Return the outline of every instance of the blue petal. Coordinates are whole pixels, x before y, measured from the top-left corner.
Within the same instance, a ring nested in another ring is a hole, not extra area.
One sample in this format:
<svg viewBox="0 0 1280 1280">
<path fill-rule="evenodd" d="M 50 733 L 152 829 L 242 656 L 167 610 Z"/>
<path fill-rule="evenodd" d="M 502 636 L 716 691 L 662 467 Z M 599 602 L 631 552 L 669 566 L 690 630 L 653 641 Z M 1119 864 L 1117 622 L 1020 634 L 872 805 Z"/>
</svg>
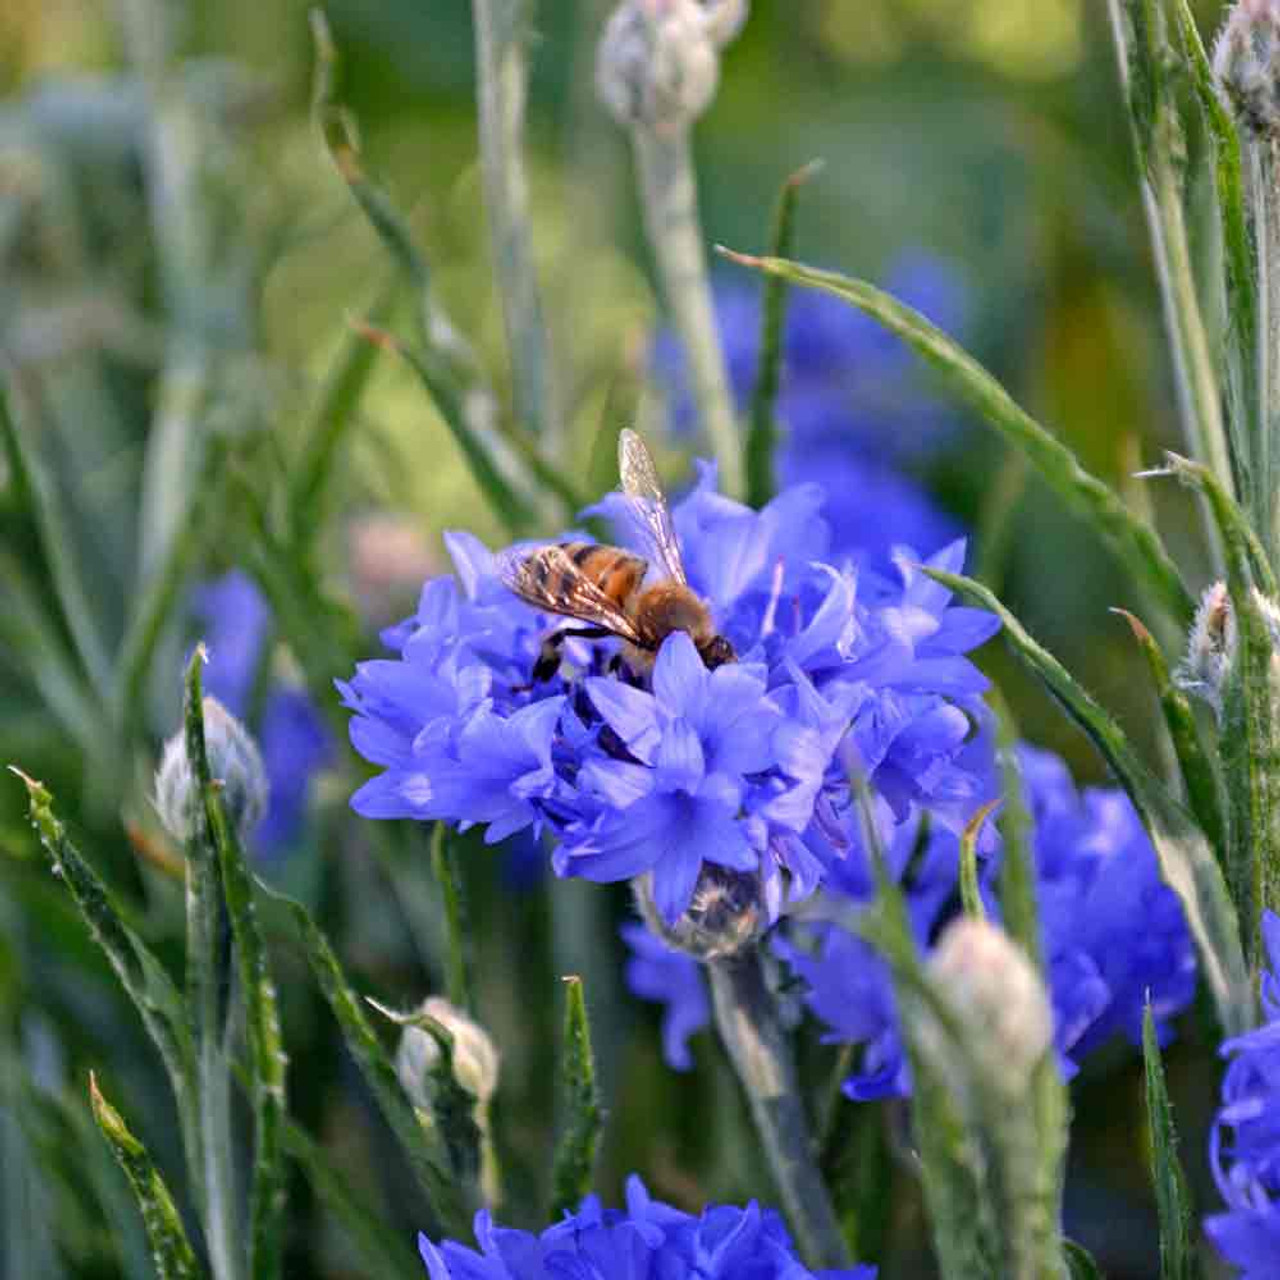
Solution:
<svg viewBox="0 0 1280 1280">
<path fill-rule="evenodd" d="M 661 740 L 661 728 L 659 718 L 659 705 L 651 694 L 615 679 L 592 677 L 584 682 L 587 693 L 596 709 L 609 727 L 613 729 L 635 757 L 649 764 Z"/>
</svg>

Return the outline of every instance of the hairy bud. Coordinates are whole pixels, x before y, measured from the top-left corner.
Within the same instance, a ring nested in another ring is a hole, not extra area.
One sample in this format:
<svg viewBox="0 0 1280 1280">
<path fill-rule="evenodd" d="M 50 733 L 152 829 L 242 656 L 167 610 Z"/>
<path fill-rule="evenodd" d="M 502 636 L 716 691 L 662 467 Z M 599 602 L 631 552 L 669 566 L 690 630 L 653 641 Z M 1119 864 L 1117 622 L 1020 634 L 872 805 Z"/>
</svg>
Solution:
<svg viewBox="0 0 1280 1280">
<path fill-rule="evenodd" d="M 1221 715 L 1224 690 L 1235 659 L 1237 644 L 1237 627 L 1226 583 L 1218 581 L 1204 591 L 1189 633 L 1186 653 L 1175 673 L 1175 680 L 1179 687 L 1209 703 L 1217 714 Z"/>
<path fill-rule="evenodd" d="M 443 1026 L 453 1037 L 453 1074 L 458 1083 L 476 1098 L 481 1108 L 487 1106 L 498 1085 L 500 1062 L 499 1052 L 490 1036 L 481 1026 L 442 997 L 434 996 L 427 999 L 411 1016 L 426 1016 Z M 429 1032 L 417 1026 L 406 1025 L 396 1054 L 396 1071 L 402 1087 L 417 1107 L 430 1107 L 431 1092 L 429 1077 L 438 1064 L 442 1053 L 439 1043 Z"/>
<path fill-rule="evenodd" d="M 1053 1027 L 1052 1014 L 1044 984 L 1027 955 L 1002 929 L 982 919 L 962 916 L 945 930 L 929 963 L 930 973 L 969 1033 L 968 1038 L 993 1084 L 1015 1096 L 1022 1094 L 1052 1041 Z"/>
<path fill-rule="evenodd" d="M 1256 134 L 1280 134 L 1280 0 L 1238 0 L 1228 16 L 1214 49 L 1214 69 L 1220 84 L 1242 123 Z"/>
<path fill-rule="evenodd" d="M 244 726 L 213 697 L 203 699 L 205 743 L 212 778 L 221 786 L 221 798 L 226 814 L 244 840 L 265 814 L 269 787 L 265 768 L 256 744 Z M 180 731 L 166 742 L 155 780 L 154 804 L 166 829 L 176 840 L 190 840 L 198 830 L 197 817 L 201 801 L 198 784 L 186 748 L 185 734 Z"/>
<path fill-rule="evenodd" d="M 623 0 L 608 21 L 598 49 L 596 72 L 597 91 L 603 103 L 619 123 L 628 127 L 644 127 L 663 132 L 674 132 L 695 120 L 713 100 L 718 82 L 719 50 L 739 32 L 747 14 L 746 0 L 713 0 L 705 5 L 696 0 Z"/>
<path fill-rule="evenodd" d="M 702 961 L 719 959 L 734 955 L 758 940 L 770 922 L 759 875 L 734 871 L 711 863 L 704 863 L 689 908 L 672 924 L 668 924 L 653 900 L 652 873 L 645 873 L 631 882 L 638 910 L 651 931 L 671 947 Z"/>
</svg>

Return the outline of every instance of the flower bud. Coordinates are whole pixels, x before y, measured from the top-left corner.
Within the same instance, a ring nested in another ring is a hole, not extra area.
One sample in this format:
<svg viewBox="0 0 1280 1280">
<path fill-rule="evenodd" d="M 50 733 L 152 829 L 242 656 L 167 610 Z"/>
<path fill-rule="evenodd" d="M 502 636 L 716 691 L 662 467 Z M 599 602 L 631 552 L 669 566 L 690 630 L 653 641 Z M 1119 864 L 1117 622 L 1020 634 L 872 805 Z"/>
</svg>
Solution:
<svg viewBox="0 0 1280 1280">
<path fill-rule="evenodd" d="M 1209 703 L 1217 714 L 1221 714 L 1224 689 L 1235 658 L 1237 643 L 1237 628 L 1226 583 L 1218 581 L 1204 591 L 1189 633 L 1186 654 L 1173 675 L 1179 687 Z"/>
<path fill-rule="evenodd" d="M 746 0 L 721 0 L 707 5 L 695 0 L 623 0 L 607 23 L 598 50 L 596 72 L 597 94 L 619 124 L 670 133 L 692 123 L 709 105 L 718 87 L 718 50 L 738 33 L 746 15 Z"/>
<path fill-rule="evenodd" d="M 712 863 L 704 863 L 688 909 L 672 925 L 666 922 L 653 899 L 652 872 L 634 878 L 632 885 L 637 908 L 651 931 L 672 948 L 704 961 L 731 957 L 759 939 L 770 922 L 760 875 L 735 871 Z"/>
<path fill-rule="evenodd" d="M 930 974 L 968 1031 L 968 1038 L 990 1083 L 1012 1096 L 1021 1095 L 1030 1083 L 1031 1074 L 1052 1043 L 1053 1019 L 1043 981 L 1025 952 L 1001 929 L 985 920 L 961 916 L 945 930 L 929 963 Z"/>
<path fill-rule="evenodd" d="M 1216 43 L 1213 60 L 1215 75 L 1243 125 L 1257 135 L 1280 134 L 1280 0 L 1238 0 L 1230 12 Z"/>
<path fill-rule="evenodd" d="M 427 999 L 411 1016 L 427 1016 L 447 1029 L 453 1037 L 453 1072 L 458 1084 L 474 1096 L 481 1109 L 487 1106 L 498 1085 L 500 1061 L 499 1053 L 488 1033 L 478 1024 L 443 997 L 434 996 Z M 421 1027 L 406 1025 L 396 1054 L 396 1071 L 402 1087 L 416 1106 L 429 1109 L 431 1099 L 430 1074 L 440 1061 L 442 1051 L 435 1037 Z"/>
<path fill-rule="evenodd" d="M 213 697 L 203 699 L 205 744 L 211 775 L 220 785 L 222 802 L 227 815 L 243 841 L 265 814 L 269 785 L 263 762 L 254 740 L 242 724 Z M 166 742 L 156 776 L 154 803 L 164 826 L 174 838 L 184 842 L 194 837 L 198 829 L 197 817 L 201 801 L 198 784 L 186 749 L 185 732 L 179 731 Z"/>
</svg>

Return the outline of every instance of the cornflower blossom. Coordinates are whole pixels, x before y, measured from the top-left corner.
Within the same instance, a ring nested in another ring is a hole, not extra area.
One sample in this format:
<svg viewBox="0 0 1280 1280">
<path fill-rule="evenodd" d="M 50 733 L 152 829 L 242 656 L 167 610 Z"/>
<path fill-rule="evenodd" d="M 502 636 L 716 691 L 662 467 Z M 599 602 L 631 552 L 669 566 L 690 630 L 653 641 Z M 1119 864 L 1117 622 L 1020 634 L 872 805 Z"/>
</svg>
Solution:
<svg viewBox="0 0 1280 1280">
<path fill-rule="evenodd" d="M 958 607 L 903 552 L 889 577 L 859 572 L 846 561 L 831 561 L 825 490 L 815 484 L 792 486 L 758 513 L 716 492 L 714 467 L 702 465 L 696 487 L 671 511 L 691 586 L 704 598 L 741 660 L 709 671 L 684 632 L 668 636 L 646 681 L 619 668 L 615 640 L 568 639 L 556 674 L 534 685 L 531 674 L 549 634 L 565 623 L 519 600 L 500 580 L 496 556 L 468 533 L 445 535 L 457 575 L 427 582 L 416 615 L 382 636 L 397 657 L 361 663 L 352 681 L 340 684 L 356 749 L 383 770 L 353 796 L 352 807 L 369 818 L 419 818 L 484 828 L 489 844 L 525 831 L 550 835 L 556 874 L 605 882 L 644 877 L 661 923 L 674 926 L 712 876 L 745 894 L 744 910 L 766 925 L 787 905 L 811 894 L 843 851 L 810 836 L 810 827 L 848 794 L 848 753 L 903 819 L 914 802 L 953 808 L 978 793 L 978 779 L 954 764 L 988 683 L 964 655 L 998 627 L 990 614 Z M 929 563 L 955 571 L 964 561 L 960 542 L 942 549 Z M 614 496 L 591 513 L 625 517 L 625 504 Z"/>
<path fill-rule="evenodd" d="M 1171 1019 L 1192 1001 L 1196 979 L 1193 946 L 1177 896 L 1161 881 L 1155 853 L 1128 798 L 1116 789 L 1076 789 L 1063 762 L 1051 753 L 1024 746 L 1019 753 L 1034 830 L 1033 844 L 1043 944 L 1055 1021 L 1055 1044 L 1064 1073 L 1070 1077 L 1089 1053 L 1119 1033 L 1139 1044 L 1144 1005 L 1149 998 L 1162 1042 L 1171 1036 Z M 856 1101 L 910 1093 L 910 1084 L 888 969 L 875 950 L 846 925 L 872 896 L 873 884 L 859 836 L 851 827 L 846 836 L 852 852 L 825 879 L 822 894 L 773 938 L 773 949 L 804 983 L 807 1008 L 824 1027 L 826 1041 L 862 1045 L 861 1069 L 845 1083 L 845 1093 Z M 917 942 L 926 950 L 958 907 L 958 841 L 954 831 L 934 821 L 926 841 L 920 842 L 920 813 L 894 826 L 882 800 L 878 804 L 889 872 L 904 886 Z M 703 979 L 691 960 L 676 954 L 654 955 L 654 939 L 641 948 L 628 932 L 627 945 L 647 962 L 644 970 L 627 969 L 631 989 L 642 998 L 665 1003 L 664 1050 L 669 1066 L 683 1070 L 688 1061 L 687 1038 L 705 1026 Z M 999 915 L 993 884 L 999 868 L 999 848 L 988 828 L 979 881 L 989 913 Z M 958 758 L 955 765 L 978 768 L 965 755 L 990 755 L 986 734 L 979 734 Z"/>
<path fill-rule="evenodd" d="M 927 460 L 958 429 L 956 415 L 922 388 L 913 357 L 898 339 L 838 298 L 815 290 L 796 290 L 789 294 L 783 344 L 782 384 L 774 410 L 784 432 L 776 460 L 781 483 L 788 485 L 819 480 L 832 492 L 857 493 L 857 501 L 844 502 L 828 513 L 835 545 L 883 561 L 899 543 L 931 552 L 959 536 L 959 524 L 940 509 L 906 470 Z M 759 364 L 760 296 L 757 289 L 736 281 L 721 281 L 714 290 L 717 322 L 732 391 L 740 412 L 747 411 Z M 887 273 L 886 288 L 951 333 L 963 332 L 966 317 L 965 290 L 944 262 L 921 254 L 902 258 Z M 659 383 L 667 388 L 672 433 L 680 438 L 691 434 L 696 415 L 681 348 L 672 331 L 662 330 L 655 339 L 651 363 Z"/>
<path fill-rule="evenodd" d="M 252 845 L 261 854 L 268 856 L 286 849 L 301 831 L 313 778 L 334 760 L 333 743 L 320 712 L 303 689 L 278 682 L 268 687 L 255 714 L 255 694 L 271 629 L 271 610 L 254 582 L 240 570 L 233 570 L 197 590 L 193 611 L 203 625 L 209 660 L 204 675 L 204 688 L 238 718 L 256 723 L 255 735 L 263 760 L 269 788 L 266 812 L 251 834 Z"/>
<path fill-rule="evenodd" d="M 1223 1257 L 1240 1269 L 1245 1280 L 1263 1280 L 1276 1274 L 1276 1259 L 1280 1257 L 1280 1006 L 1280 917 L 1270 911 L 1263 912 L 1262 931 L 1270 966 L 1261 978 L 1261 1001 L 1265 1021 L 1259 1028 L 1224 1042 L 1220 1054 L 1230 1060 L 1221 1085 L 1222 1105 L 1215 1118 L 1210 1139 L 1210 1159 L 1219 1190 L 1228 1211 L 1205 1217 L 1205 1231 Z"/>
<path fill-rule="evenodd" d="M 496 1225 L 487 1211 L 478 1212 L 473 1229 L 480 1252 L 450 1240 L 437 1245 L 420 1235 L 419 1246 L 430 1280 L 735 1280 L 874 1280 L 877 1268 L 864 1266 L 812 1273 L 799 1262 L 780 1215 L 751 1201 L 745 1208 L 729 1205 L 709 1205 L 697 1217 L 652 1198 L 637 1175 L 626 1180 L 626 1209 L 604 1209 L 597 1195 L 588 1196 L 577 1210 L 537 1235 Z"/>
</svg>

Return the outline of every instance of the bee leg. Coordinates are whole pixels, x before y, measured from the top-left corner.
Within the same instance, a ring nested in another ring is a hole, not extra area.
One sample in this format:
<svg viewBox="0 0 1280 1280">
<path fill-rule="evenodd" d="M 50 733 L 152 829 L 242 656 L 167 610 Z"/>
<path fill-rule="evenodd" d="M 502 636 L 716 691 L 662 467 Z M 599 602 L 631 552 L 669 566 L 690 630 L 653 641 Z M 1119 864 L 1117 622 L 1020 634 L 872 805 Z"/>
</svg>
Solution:
<svg viewBox="0 0 1280 1280">
<path fill-rule="evenodd" d="M 532 669 L 531 680 L 534 684 L 545 682 L 555 675 L 561 661 L 561 650 L 565 641 L 570 638 L 581 638 L 598 639 L 610 637 L 613 632 L 601 627 L 583 627 L 581 628 L 562 628 L 552 632 L 543 640 L 539 655 Z"/>
</svg>

